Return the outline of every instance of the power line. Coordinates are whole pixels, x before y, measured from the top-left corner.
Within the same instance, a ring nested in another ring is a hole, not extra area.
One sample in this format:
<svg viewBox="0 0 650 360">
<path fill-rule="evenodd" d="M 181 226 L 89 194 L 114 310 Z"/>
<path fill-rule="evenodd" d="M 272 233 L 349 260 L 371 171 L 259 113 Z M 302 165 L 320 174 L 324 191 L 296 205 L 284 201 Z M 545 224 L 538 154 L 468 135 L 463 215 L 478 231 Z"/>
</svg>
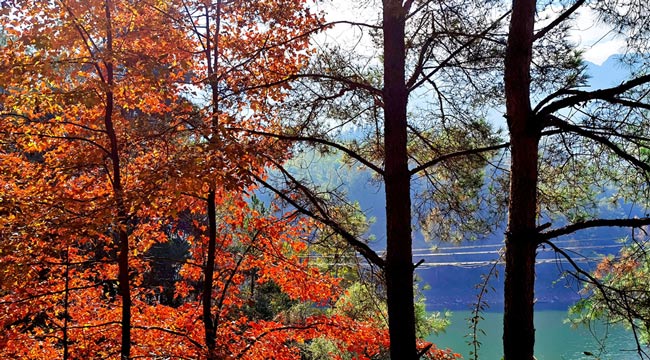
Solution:
<svg viewBox="0 0 650 360">
<path fill-rule="evenodd" d="M 495 261 L 493 260 L 491 261 L 467 261 L 445 262 L 426 262 L 422 263 L 419 267 L 424 269 L 429 268 L 445 266 L 449 266 L 467 268 L 478 268 L 488 266 L 492 266 Z M 552 258 L 547 259 L 537 259 L 536 264 L 563 263 L 568 263 L 568 260 L 564 259 Z M 601 260 L 601 257 L 592 257 L 588 258 L 584 258 L 574 259 L 574 262 L 579 263 L 597 262 Z M 506 263 L 502 260 L 498 260 L 498 265 L 503 265 Z"/>
</svg>

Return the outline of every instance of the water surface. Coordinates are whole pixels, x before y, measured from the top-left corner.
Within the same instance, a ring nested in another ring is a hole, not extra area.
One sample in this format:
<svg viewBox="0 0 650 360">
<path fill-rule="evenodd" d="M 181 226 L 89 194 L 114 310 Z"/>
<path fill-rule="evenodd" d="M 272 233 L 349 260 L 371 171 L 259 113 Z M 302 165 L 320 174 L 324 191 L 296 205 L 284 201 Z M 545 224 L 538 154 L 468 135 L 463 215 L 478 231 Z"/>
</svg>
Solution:
<svg viewBox="0 0 650 360">
<path fill-rule="evenodd" d="M 592 360 L 597 359 L 606 360 L 625 360 L 640 359 L 635 350 L 635 343 L 632 333 L 619 326 L 608 326 L 602 323 L 594 324 L 591 328 L 583 327 L 573 328 L 562 321 L 567 317 L 566 311 L 548 310 L 537 312 L 535 317 L 536 339 L 535 354 L 538 360 Z M 450 348 L 456 352 L 462 354 L 465 359 L 474 359 L 469 356 L 471 348 L 467 343 L 468 338 L 463 336 L 470 332 L 466 320 L 470 315 L 470 311 L 454 311 L 452 315 L 452 323 L 445 333 L 430 337 L 429 340 L 435 343 L 439 348 Z M 502 324 L 503 314 L 496 312 L 483 313 L 485 319 L 480 323 L 480 327 L 486 334 L 479 337 L 482 345 L 479 351 L 480 359 L 489 360 L 497 360 L 502 358 Z M 604 348 L 598 342 L 604 340 Z M 594 354 L 589 357 L 586 353 Z"/>
</svg>

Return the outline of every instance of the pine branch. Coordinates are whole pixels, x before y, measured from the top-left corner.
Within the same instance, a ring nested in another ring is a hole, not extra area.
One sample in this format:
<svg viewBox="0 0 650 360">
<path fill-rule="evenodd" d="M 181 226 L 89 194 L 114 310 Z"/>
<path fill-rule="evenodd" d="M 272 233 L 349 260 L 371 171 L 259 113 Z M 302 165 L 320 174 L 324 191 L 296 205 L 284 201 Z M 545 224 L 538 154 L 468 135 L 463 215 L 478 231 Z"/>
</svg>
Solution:
<svg viewBox="0 0 650 360">
<path fill-rule="evenodd" d="M 507 11 L 502 16 L 497 19 L 489 26 L 481 32 L 472 36 L 469 40 L 464 43 L 436 66 L 433 70 L 426 74 L 424 74 L 424 65 L 426 61 L 424 54 L 427 51 L 432 39 L 428 39 L 419 56 L 418 62 L 413 73 L 407 82 L 406 86 L 409 91 L 412 91 L 431 79 L 435 74 L 446 66 L 464 50 L 466 49 L 474 43 L 485 38 L 489 32 L 498 26 L 506 17 L 510 15 L 511 11 Z M 422 75 L 422 79 L 418 81 L 419 76 Z"/>
<path fill-rule="evenodd" d="M 618 156 L 646 172 L 650 173 L 650 164 L 644 162 L 633 156 L 605 137 L 583 128 L 577 125 L 571 124 L 553 115 L 547 115 L 545 123 L 568 132 L 572 132 L 595 141 L 605 146 L 614 152 Z"/>
<path fill-rule="evenodd" d="M 346 230 L 338 223 L 329 217 L 322 209 L 318 210 L 319 214 L 298 203 L 297 201 L 282 191 L 265 181 L 255 173 L 250 175 L 259 183 L 292 206 L 299 212 L 329 227 L 335 232 L 343 238 L 346 242 L 352 246 L 371 263 L 385 270 L 385 260 L 382 258 L 366 244 L 358 239 L 352 234 Z M 302 187 L 302 192 L 308 197 L 310 202 L 319 209 L 318 200 L 307 188 Z"/>
<path fill-rule="evenodd" d="M 587 0 L 578 0 L 575 4 L 561 14 L 554 20 L 549 24 L 536 33 L 533 37 L 533 42 L 541 38 L 562 22 L 566 20 L 570 16 L 576 12 Z"/>
<path fill-rule="evenodd" d="M 542 118 L 544 118 L 562 109 L 568 108 L 592 100 L 601 100 L 614 102 L 617 101 L 616 96 L 634 88 L 645 84 L 650 83 L 650 75 L 644 75 L 622 83 L 617 86 L 605 89 L 590 91 L 571 90 L 563 89 L 551 95 L 540 102 L 535 108 L 533 112 Z M 550 102 L 552 99 L 562 95 L 572 95 L 553 102 Z M 547 102 L 548 105 L 544 106 Z"/>
<path fill-rule="evenodd" d="M 384 176 L 384 170 L 377 166 L 354 151 L 338 143 L 320 138 L 308 136 L 277 134 L 263 131 L 241 128 L 228 128 L 228 130 L 237 131 L 242 131 L 251 134 L 275 138 L 280 140 L 298 142 L 304 142 L 322 144 L 334 148 L 343 152 L 350 157 L 364 165 L 378 174 Z"/>
<path fill-rule="evenodd" d="M 560 236 L 567 235 L 575 232 L 581 230 L 598 227 L 625 227 L 638 228 L 646 225 L 650 225 L 650 217 L 646 217 L 642 218 L 622 219 L 596 219 L 577 222 L 563 227 L 539 233 L 539 243 L 547 243 L 548 240 L 556 238 Z"/>
<path fill-rule="evenodd" d="M 510 142 L 500 144 L 478 148 L 459 151 L 443 155 L 426 162 L 410 170 L 409 173 L 412 175 L 438 164 L 439 163 L 456 157 L 472 155 L 476 155 L 485 152 L 492 151 L 500 149 L 510 147 Z"/>
</svg>

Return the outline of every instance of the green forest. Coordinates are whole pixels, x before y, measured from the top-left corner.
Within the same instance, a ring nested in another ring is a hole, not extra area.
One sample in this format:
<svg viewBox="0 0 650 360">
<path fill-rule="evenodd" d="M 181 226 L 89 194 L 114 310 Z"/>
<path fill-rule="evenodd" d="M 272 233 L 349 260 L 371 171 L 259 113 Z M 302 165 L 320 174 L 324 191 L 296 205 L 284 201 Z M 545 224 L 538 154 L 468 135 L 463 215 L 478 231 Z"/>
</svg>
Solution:
<svg viewBox="0 0 650 360">
<path fill-rule="evenodd" d="M 557 263 L 559 278 L 572 282 L 576 298 L 566 313 L 566 321 L 579 328 L 597 322 L 624 326 L 639 359 L 650 359 L 650 237 L 650 4 L 640 0 L 360 0 L 0 0 L 0 359 L 153 359 L 448 360 L 462 358 L 461 351 L 438 345 L 433 335 L 452 329 L 449 316 L 424 298 L 428 287 L 419 272 L 428 265 L 420 248 L 433 255 L 487 238 L 498 239 L 498 254 L 479 279 L 451 278 L 451 272 L 437 272 L 447 283 L 478 283 L 469 313 L 464 337 L 473 360 L 479 360 L 488 308 L 502 310 L 501 360 L 535 360 L 536 326 L 536 271 L 542 263 Z M 616 249 L 583 262 L 575 247 L 586 234 L 602 234 Z M 499 291 L 502 301 L 491 305 L 489 295 Z M 585 350 L 586 358 L 601 359 L 600 354 Z"/>
</svg>

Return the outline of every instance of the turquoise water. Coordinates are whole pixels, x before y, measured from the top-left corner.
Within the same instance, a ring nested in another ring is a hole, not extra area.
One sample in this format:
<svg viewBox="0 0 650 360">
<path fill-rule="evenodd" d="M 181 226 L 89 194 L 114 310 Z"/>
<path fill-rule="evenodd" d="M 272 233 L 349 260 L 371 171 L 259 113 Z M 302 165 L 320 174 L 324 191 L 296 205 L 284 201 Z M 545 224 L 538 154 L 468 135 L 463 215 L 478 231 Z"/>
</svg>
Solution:
<svg viewBox="0 0 650 360">
<path fill-rule="evenodd" d="M 601 323 L 593 325 L 591 329 L 584 327 L 573 328 L 563 322 L 567 315 L 566 311 L 538 311 L 535 318 L 536 336 L 535 354 L 538 360 L 593 360 L 597 359 L 606 360 L 625 360 L 640 359 L 635 350 L 635 343 L 632 333 L 619 326 L 607 326 Z M 456 352 L 462 354 L 465 359 L 469 359 L 470 348 L 464 335 L 470 332 L 466 320 L 470 315 L 470 311 L 454 311 L 452 315 L 452 323 L 445 333 L 432 336 L 427 340 L 434 342 L 439 348 L 450 348 Z M 489 312 L 483 314 L 485 319 L 480 323 L 480 328 L 484 330 L 486 334 L 479 337 L 482 345 L 479 351 L 480 360 L 497 360 L 502 358 L 502 313 Z M 606 336 L 604 353 L 601 351 L 598 340 Z M 590 352 L 595 356 L 587 356 L 584 352 Z"/>
</svg>

